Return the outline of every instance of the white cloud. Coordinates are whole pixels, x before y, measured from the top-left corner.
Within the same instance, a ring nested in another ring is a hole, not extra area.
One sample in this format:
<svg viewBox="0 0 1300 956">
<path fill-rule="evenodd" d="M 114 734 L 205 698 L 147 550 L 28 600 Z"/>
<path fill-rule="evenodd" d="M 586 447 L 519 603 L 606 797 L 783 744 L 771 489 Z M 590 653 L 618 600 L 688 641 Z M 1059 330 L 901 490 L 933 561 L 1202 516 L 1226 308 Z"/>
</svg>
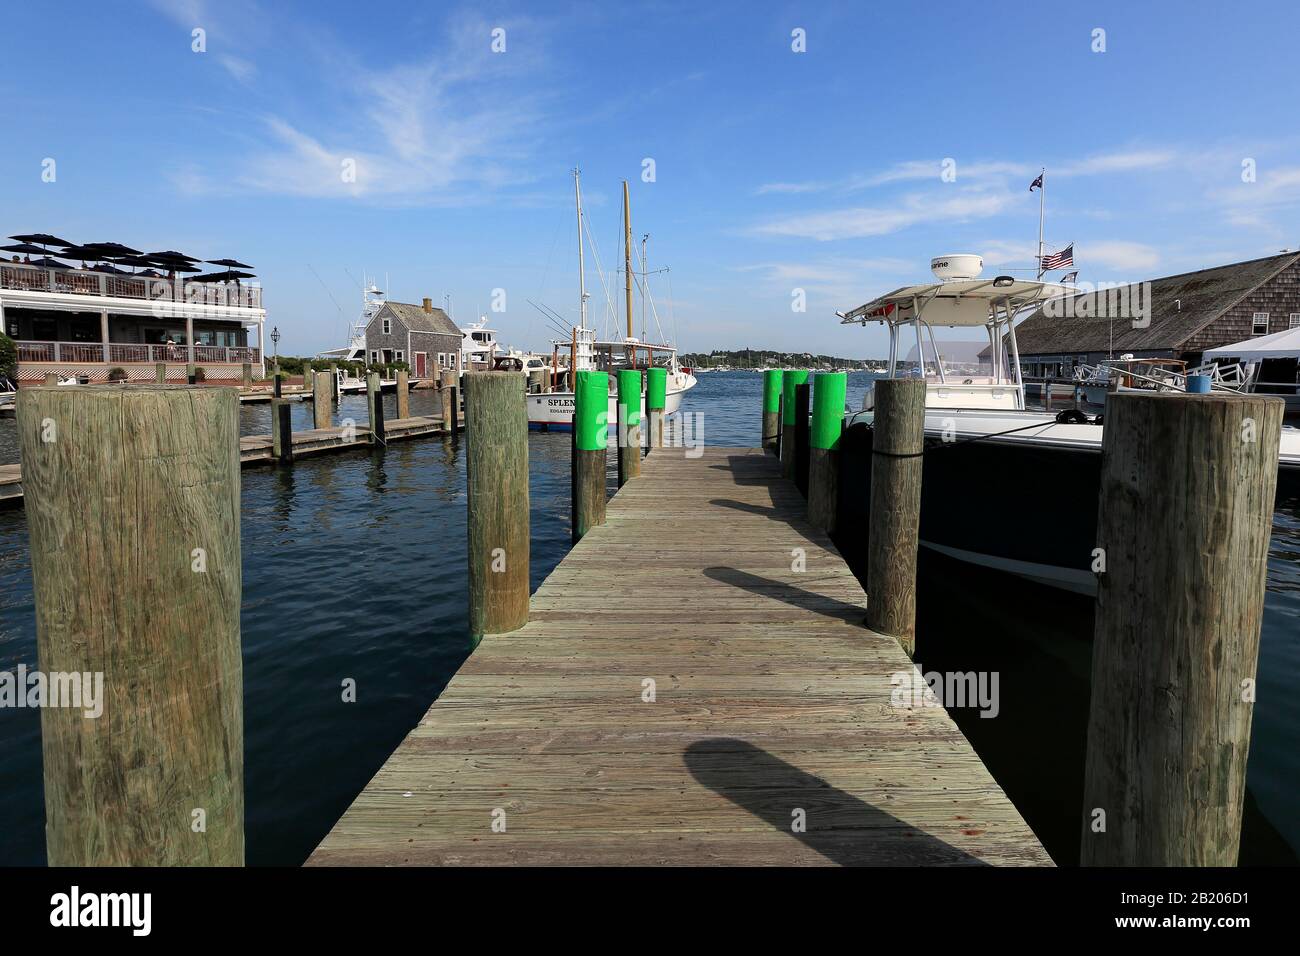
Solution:
<svg viewBox="0 0 1300 956">
<path fill-rule="evenodd" d="M 1159 249 L 1142 243 L 1124 240 L 1097 240 L 1075 243 L 1075 262 L 1090 267 L 1097 265 L 1118 269 L 1133 270 L 1149 270 L 1155 268 L 1160 261 Z"/>
<path fill-rule="evenodd" d="M 940 221 L 957 222 L 993 216 L 1005 211 L 1015 200 L 1009 193 L 963 191 L 946 197 L 916 194 L 905 196 L 900 203 L 891 207 L 859 207 L 776 218 L 752 227 L 748 232 L 753 235 L 808 238 L 824 241 L 885 235 L 920 223 Z"/>
</svg>

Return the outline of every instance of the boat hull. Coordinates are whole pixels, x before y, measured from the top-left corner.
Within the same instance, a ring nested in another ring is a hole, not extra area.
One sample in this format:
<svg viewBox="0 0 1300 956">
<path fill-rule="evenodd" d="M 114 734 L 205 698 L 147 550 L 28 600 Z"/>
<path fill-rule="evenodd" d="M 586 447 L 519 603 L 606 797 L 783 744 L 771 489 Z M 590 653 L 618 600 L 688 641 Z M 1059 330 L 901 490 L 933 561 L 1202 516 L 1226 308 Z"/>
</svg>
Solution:
<svg viewBox="0 0 1300 956">
<path fill-rule="evenodd" d="M 529 429 L 545 431 L 570 431 L 575 404 L 574 392 L 562 391 L 527 395 Z M 665 397 L 665 413 L 671 415 L 679 410 L 683 396 L 695 384 L 693 377 L 684 388 L 667 390 Z M 617 399 L 611 396 L 608 403 L 608 423 L 617 423 Z M 641 415 L 645 415 L 645 396 L 641 397 Z"/>
</svg>

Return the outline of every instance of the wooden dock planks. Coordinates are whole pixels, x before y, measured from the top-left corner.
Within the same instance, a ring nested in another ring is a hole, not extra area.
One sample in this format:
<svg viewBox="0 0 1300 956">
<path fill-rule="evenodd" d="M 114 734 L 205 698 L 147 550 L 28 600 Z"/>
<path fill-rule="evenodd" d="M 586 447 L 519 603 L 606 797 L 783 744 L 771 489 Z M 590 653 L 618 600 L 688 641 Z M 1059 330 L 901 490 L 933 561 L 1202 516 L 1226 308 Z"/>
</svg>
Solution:
<svg viewBox="0 0 1300 956">
<path fill-rule="evenodd" d="M 893 706 L 891 676 L 913 669 L 897 643 L 863 628 L 864 592 L 827 538 L 806 523 L 804 498 L 779 475 L 779 462 L 758 449 L 710 449 L 692 459 L 678 449 L 657 450 L 609 504 L 607 523 L 590 531 L 533 595 L 530 623 L 514 633 L 487 637 L 310 858 L 309 864 L 826 864 L 1051 865 L 1044 850 L 943 709 Z M 796 548 L 802 550 L 806 570 L 792 571 Z M 799 810 L 806 816 L 806 832 L 792 832 Z M 654 702 L 643 699 L 647 678 L 654 681 Z"/>
</svg>

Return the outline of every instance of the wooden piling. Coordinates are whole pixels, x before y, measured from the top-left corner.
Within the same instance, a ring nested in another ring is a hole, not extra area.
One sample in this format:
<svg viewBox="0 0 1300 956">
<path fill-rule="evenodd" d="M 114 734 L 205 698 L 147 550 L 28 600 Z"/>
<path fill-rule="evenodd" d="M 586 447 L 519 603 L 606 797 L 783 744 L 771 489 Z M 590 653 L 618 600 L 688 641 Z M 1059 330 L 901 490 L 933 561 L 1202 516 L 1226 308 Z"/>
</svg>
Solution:
<svg viewBox="0 0 1300 956">
<path fill-rule="evenodd" d="M 336 408 L 341 395 L 339 376 L 339 368 L 337 362 L 331 362 L 328 370 L 331 377 L 331 396 Z"/>
<path fill-rule="evenodd" d="M 641 476 L 641 371 L 634 369 L 619 370 L 617 380 L 618 394 L 617 398 L 619 466 L 618 482 L 620 489 L 628 480 Z"/>
<path fill-rule="evenodd" d="M 1107 396 L 1094 570 L 1099 567 L 1084 794 L 1081 863 L 1104 866 L 1234 866 L 1237 862 L 1283 408 L 1278 398 L 1222 392 L 1202 395 L 1116 391 Z"/>
<path fill-rule="evenodd" d="M 819 373 L 815 376 L 814 401 L 809 442 L 809 461 L 807 502 L 809 523 L 831 535 L 835 533 L 838 498 L 839 444 L 844 419 L 847 379 L 846 373 Z"/>
<path fill-rule="evenodd" d="M 273 398 L 271 402 L 272 436 L 272 456 L 277 463 L 284 465 L 291 463 L 293 459 L 292 444 L 291 411 L 289 400 L 282 398 Z"/>
<path fill-rule="evenodd" d="M 385 443 L 384 411 L 382 397 L 380 373 L 371 371 L 367 376 L 367 403 L 369 424 L 373 442 L 381 445 Z"/>
<path fill-rule="evenodd" d="M 48 387 L 59 385 L 59 374 L 52 372 L 47 372 L 44 378 L 44 385 Z"/>
<path fill-rule="evenodd" d="M 396 406 L 398 419 L 406 419 L 410 417 L 409 394 L 409 375 L 407 370 L 399 369 L 395 372 L 396 386 Z"/>
<path fill-rule="evenodd" d="M 606 471 L 608 427 L 608 373 L 585 370 L 577 372 L 575 394 L 574 436 L 572 448 L 572 540 L 575 545 L 592 527 L 606 523 Z"/>
<path fill-rule="evenodd" d="M 251 387 L 252 383 L 252 363 L 246 362 L 242 364 L 241 372 L 242 374 L 242 383 L 244 387 Z"/>
<path fill-rule="evenodd" d="M 865 623 L 874 631 L 895 637 L 910 657 L 915 653 L 915 628 L 916 574 L 924 439 L 925 381 L 917 379 L 880 379 L 874 384 L 875 408 L 873 427 L 867 573 L 868 610 Z"/>
<path fill-rule="evenodd" d="M 454 428 L 455 414 L 454 406 L 452 402 L 453 390 L 440 381 L 439 386 L 439 399 L 441 407 L 443 430 L 448 435 L 452 434 Z"/>
<path fill-rule="evenodd" d="M 197 381 L 196 364 L 191 362 L 186 365 L 186 372 L 187 384 L 191 385 L 195 385 Z"/>
<path fill-rule="evenodd" d="M 527 623 L 529 602 L 529 511 L 527 417 L 524 372 L 467 372 L 463 378 L 466 395 L 466 448 L 470 633 L 475 643 L 484 635 L 512 631 Z"/>
<path fill-rule="evenodd" d="M 795 387 L 795 418 L 794 441 L 795 485 L 806 499 L 808 495 L 811 386 L 801 384 Z"/>
<path fill-rule="evenodd" d="M 155 380 L 156 384 L 165 384 L 166 380 L 166 362 L 157 362 L 155 365 Z"/>
<path fill-rule="evenodd" d="M 313 424 L 316 429 L 322 429 L 332 427 L 332 397 L 333 389 L 329 371 L 316 371 L 312 385 L 313 417 Z"/>
<path fill-rule="evenodd" d="M 780 406 L 783 372 L 779 369 L 767 369 L 764 374 L 764 391 L 762 417 L 762 447 L 774 453 L 778 452 L 781 425 Z"/>
<path fill-rule="evenodd" d="M 646 415 L 648 431 L 648 447 L 652 449 L 664 447 L 666 408 L 667 369 L 662 367 L 651 367 L 646 370 Z"/>
<path fill-rule="evenodd" d="M 787 370 L 783 373 L 782 384 L 782 421 L 780 447 L 780 457 L 783 478 L 791 479 L 795 478 L 795 449 L 794 434 L 796 418 L 795 411 L 795 387 L 806 382 L 809 374 L 807 370 Z"/>
<path fill-rule="evenodd" d="M 238 866 L 244 863 L 239 414 L 235 390 L 125 385 L 118 389 L 20 389 L 17 422 L 24 473 L 39 666 L 44 674 L 103 675 L 95 707 L 44 707 L 41 711 L 47 858 L 51 866 Z"/>
</svg>

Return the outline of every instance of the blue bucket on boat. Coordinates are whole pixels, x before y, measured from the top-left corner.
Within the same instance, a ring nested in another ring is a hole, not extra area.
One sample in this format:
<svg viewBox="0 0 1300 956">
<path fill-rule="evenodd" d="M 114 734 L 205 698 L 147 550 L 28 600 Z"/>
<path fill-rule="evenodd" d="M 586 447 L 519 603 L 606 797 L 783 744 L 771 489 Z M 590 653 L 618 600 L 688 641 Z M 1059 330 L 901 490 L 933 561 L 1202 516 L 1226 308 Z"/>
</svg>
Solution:
<svg viewBox="0 0 1300 956">
<path fill-rule="evenodd" d="M 1186 376 L 1186 392 L 1196 394 L 1206 394 L 1211 392 L 1211 380 L 1210 376 L 1201 374 L 1195 374 Z"/>
</svg>

